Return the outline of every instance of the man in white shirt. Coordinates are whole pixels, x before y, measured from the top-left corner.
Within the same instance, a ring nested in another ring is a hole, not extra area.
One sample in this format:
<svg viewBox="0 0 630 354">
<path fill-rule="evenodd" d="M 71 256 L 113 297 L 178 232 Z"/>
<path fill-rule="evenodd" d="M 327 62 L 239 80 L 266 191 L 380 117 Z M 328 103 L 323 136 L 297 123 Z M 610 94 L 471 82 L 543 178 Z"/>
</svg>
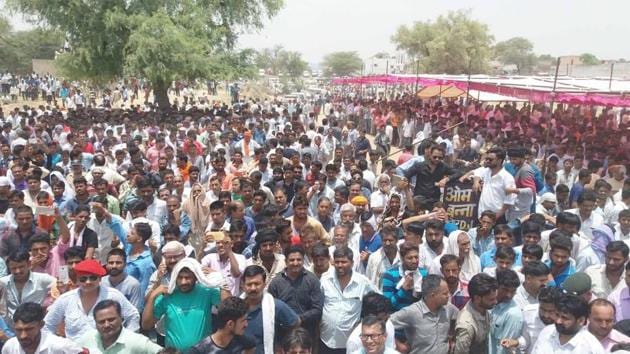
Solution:
<svg viewBox="0 0 630 354">
<path fill-rule="evenodd" d="M 435 219 L 426 221 L 425 234 L 425 238 L 426 242 L 423 242 L 420 246 L 419 261 L 419 268 L 428 270 L 433 263 L 433 260 L 446 252 L 446 242 L 444 238 L 444 225 L 442 221 Z"/>
<path fill-rule="evenodd" d="M 595 297 L 605 299 L 614 291 L 625 287 L 625 265 L 628 261 L 630 250 L 628 246 L 623 241 L 614 241 L 609 243 L 605 248 L 606 252 L 605 257 L 605 264 L 597 264 L 586 268 L 585 273 L 591 278 L 592 284 L 592 292 Z"/>
<path fill-rule="evenodd" d="M 400 265 L 400 258 L 398 250 L 396 234 L 396 229 L 392 226 L 385 226 L 380 232 L 382 243 L 382 245 L 380 249 L 369 256 L 365 274 L 382 292 L 382 278 L 384 273 L 391 268 Z"/>
<path fill-rule="evenodd" d="M 533 348 L 534 343 L 543 329 L 547 326 L 554 324 L 557 318 L 555 304 L 559 296 L 561 296 L 561 289 L 554 287 L 546 287 L 540 290 L 538 298 L 538 303 L 527 305 L 523 308 L 523 317 L 524 321 L 522 331 L 522 335 L 517 339 L 502 339 L 501 346 L 508 349 L 513 349 L 517 348 L 522 352 L 530 354 Z"/>
<path fill-rule="evenodd" d="M 30 270 L 29 253 L 26 251 L 16 250 L 7 257 L 7 264 L 10 274 L 0 278 L 0 286 L 4 289 L 3 302 L 6 307 L 6 316 L 5 321 L 8 325 L 12 325 L 11 318 L 20 305 L 27 302 L 42 303 L 49 297 L 51 288 L 56 285 L 56 279 L 50 275 L 45 273 L 34 272 Z"/>
<path fill-rule="evenodd" d="M 483 211 L 490 210 L 496 214 L 496 219 L 500 220 L 515 202 L 515 195 L 505 193 L 507 188 L 515 188 L 516 184 L 513 176 L 502 167 L 505 159 L 506 154 L 504 150 L 499 148 L 494 148 L 489 150 L 485 156 L 485 168 L 476 169 L 473 178 L 474 182 L 473 189 L 481 192 L 478 209 L 480 218 Z M 480 186 L 480 182 L 483 182 L 483 187 Z"/>
<path fill-rule="evenodd" d="M 85 312 L 84 307 L 91 309 L 96 303 L 106 299 L 115 300 L 121 304 L 125 327 L 132 331 L 137 331 L 139 327 L 140 316 L 138 310 L 118 290 L 100 285 L 100 280 L 107 273 L 99 262 L 93 259 L 80 261 L 74 268 L 79 284 L 78 288 L 62 294 L 49 308 L 44 320 L 47 331 L 54 332 L 62 322 L 65 327 L 65 334 L 67 338 L 74 339 L 78 338 L 89 330 L 95 328 L 93 312 Z"/>
<path fill-rule="evenodd" d="M 565 184 L 570 190 L 577 177 L 577 173 L 573 169 L 573 159 L 566 159 L 563 163 L 563 169 L 556 172 L 557 177 L 557 181 L 556 186 L 560 184 Z"/>
<path fill-rule="evenodd" d="M 550 270 L 542 261 L 531 261 L 524 266 L 521 271 L 525 276 L 525 280 L 522 284 L 516 291 L 516 293 L 513 299 L 522 309 L 531 304 L 538 304 L 538 298 L 540 290 L 545 286 L 549 278 Z"/>
<path fill-rule="evenodd" d="M 622 211 L 626 210 L 630 210 L 630 190 L 623 190 L 622 193 L 622 200 L 618 202 L 617 201 L 609 212 L 605 217 L 607 223 L 611 223 L 613 224 L 619 222 L 619 216 Z"/>
<path fill-rule="evenodd" d="M 603 224 L 604 220 L 601 214 L 592 212 L 596 206 L 596 202 L 597 198 L 595 193 L 591 190 L 586 190 L 578 197 L 577 202 L 578 208 L 566 210 L 566 212 L 575 214 L 580 218 L 581 224 L 580 232 L 582 232 L 590 241 L 593 238 L 592 231 L 595 228 Z"/>
<path fill-rule="evenodd" d="M 15 325 L 14 330 L 15 336 L 7 341 L 2 349 L 2 354 L 46 353 L 65 354 L 75 354 L 88 352 L 81 347 L 69 339 L 57 336 L 47 331 L 42 331 L 43 323 L 45 312 L 42 306 L 36 303 L 28 302 L 19 306 L 13 317 Z"/>
<path fill-rule="evenodd" d="M 533 354 L 568 353 L 593 354 L 604 354 L 605 350 L 598 340 L 592 334 L 588 332 L 584 326 L 588 317 L 589 308 L 587 302 L 578 296 L 565 294 L 561 296 L 556 303 L 557 317 L 554 325 L 550 325 L 546 327 L 541 331 L 531 352 Z"/>
<path fill-rule="evenodd" d="M 624 210 L 620 212 L 618 217 L 618 221 L 614 228 L 614 236 L 615 240 L 623 241 L 630 246 L 630 209 Z"/>
<path fill-rule="evenodd" d="M 335 250 L 333 254 L 335 270 L 323 276 L 321 280 L 321 286 L 324 297 L 324 304 L 321 324 L 320 347 L 320 353 L 329 353 L 341 349 L 345 349 L 348 338 L 352 330 L 359 320 L 363 296 L 371 292 L 377 292 L 376 288 L 369 279 L 353 270 L 353 251 L 347 247 L 340 247 Z"/>
<path fill-rule="evenodd" d="M 168 220 L 168 212 L 166 202 L 155 197 L 155 189 L 149 178 L 138 178 L 136 182 L 136 188 L 138 197 L 143 199 L 147 205 L 147 218 L 156 222 L 160 225 L 166 224 Z"/>
</svg>

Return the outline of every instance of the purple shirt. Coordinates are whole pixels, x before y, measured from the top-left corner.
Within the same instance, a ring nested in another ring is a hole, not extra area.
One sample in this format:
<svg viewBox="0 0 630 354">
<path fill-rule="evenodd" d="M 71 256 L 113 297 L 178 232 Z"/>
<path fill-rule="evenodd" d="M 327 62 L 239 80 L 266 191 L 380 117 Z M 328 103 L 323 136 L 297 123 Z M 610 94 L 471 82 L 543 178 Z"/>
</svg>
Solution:
<svg viewBox="0 0 630 354">
<path fill-rule="evenodd" d="M 626 286 L 613 292 L 608 296 L 608 300 L 614 304 L 616 309 L 616 322 L 626 319 L 630 319 L 630 289 Z"/>
</svg>

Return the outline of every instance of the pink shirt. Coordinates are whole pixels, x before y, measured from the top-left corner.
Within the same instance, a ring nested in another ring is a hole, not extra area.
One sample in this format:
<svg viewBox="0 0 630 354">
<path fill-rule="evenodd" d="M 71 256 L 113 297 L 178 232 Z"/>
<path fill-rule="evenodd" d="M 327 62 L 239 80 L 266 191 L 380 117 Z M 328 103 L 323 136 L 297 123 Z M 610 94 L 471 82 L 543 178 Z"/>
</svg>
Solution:
<svg viewBox="0 0 630 354">
<path fill-rule="evenodd" d="M 627 336 L 614 329 L 608 334 L 609 335 L 600 341 L 600 342 L 606 351 L 610 352 L 610 351 L 615 344 L 622 343 L 630 343 L 630 337 Z"/>
<path fill-rule="evenodd" d="M 52 248 L 49 254 L 48 260 L 45 267 L 40 266 L 33 269 L 34 272 L 46 273 L 56 278 L 59 278 L 59 267 L 66 264 L 63 256 L 65 252 L 69 247 L 69 243 L 64 243 L 60 238 L 57 245 Z"/>
<path fill-rule="evenodd" d="M 627 286 L 620 289 L 614 291 L 608 296 L 608 300 L 615 306 L 616 310 L 616 322 L 626 319 L 630 319 L 630 291 Z"/>
<path fill-rule="evenodd" d="M 233 296 L 239 296 L 240 292 L 240 277 L 236 278 L 232 276 L 231 269 L 231 264 L 228 258 L 225 262 L 221 261 L 217 253 L 211 253 L 202 258 L 201 262 L 202 266 L 206 266 L 215 271 L 219 272 L 223 275 L 226 280 L 228 286 Z M 240 273 L 242 274 L 248 264 L 248 262 L 243 255 L 234 253 L 235 258 L 236 257 L 239 268 Z"/>
</svg>

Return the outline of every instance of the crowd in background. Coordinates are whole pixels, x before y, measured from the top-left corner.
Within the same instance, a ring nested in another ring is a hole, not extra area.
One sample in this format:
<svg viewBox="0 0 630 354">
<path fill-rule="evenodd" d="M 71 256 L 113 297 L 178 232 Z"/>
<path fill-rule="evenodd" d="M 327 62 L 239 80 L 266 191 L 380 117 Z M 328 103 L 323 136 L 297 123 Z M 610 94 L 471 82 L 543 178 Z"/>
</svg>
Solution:
<svg viewBox="0 0 630 354">
<path fill-rule="evenodd" d="M 3 353 L 42 352 L 67 353 L 347 353 L 599 353 L 630 349 L 630 262 L 630 181 L 628 174 L 630 115 L 622 109 L 581 106 L 468 102 L 442 99 L 421 100 L 405 93 L 388 99 L 331 94 L 296 100 L 238 97 L 233 104 L 208 100 L 185 84 L 174 84 L 175 105 L 160 110 L 151 103 L 150 87 L 143 84 L 123 108 L 113 108 L 112 102 L 125 98 L 123 85 L 99 97 L 78 98 L 81 90 L 49 76 L 16 77 L 6 74 L 1 79 L 3 95 L 26 83 L 26 99 L 45 98 L 44 102 L 0 111 L 0 339 Z M 445 187 L 455 181 L 471 183 L 480 200 L 474 228 L 459 230 L 442 199 Z"/>
</svg>

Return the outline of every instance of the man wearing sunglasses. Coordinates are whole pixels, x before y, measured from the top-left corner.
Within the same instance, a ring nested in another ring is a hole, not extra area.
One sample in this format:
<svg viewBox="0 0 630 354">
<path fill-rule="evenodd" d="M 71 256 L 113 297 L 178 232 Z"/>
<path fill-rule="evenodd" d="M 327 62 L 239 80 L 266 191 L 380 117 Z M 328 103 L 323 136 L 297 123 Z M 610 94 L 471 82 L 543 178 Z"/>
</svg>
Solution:
<svg viewBox="0 0 630 354">
<path fill-rule="evenodd" d="M 431 210 L 434 203 L 439 201 L 441 193 L 439 188 L 444 188 L 448 182 L 459 178 L 464 174 L 443 162 L 445 154 L 444 149 L 439 145 L 433 145 L 430 150 L 429 159 L 411 167 L 404 175 L 410 182 L 415 176 L 416 182 L 414 193 L 415 196 L 420 195 L 426 198 Z"/>
<path fill-rule="evenodd" d="M 120 291 L 110 287 L 100 286 L 100 280 L 107 273 L 97 260 L 90 259 L 79 262 L 74 268 L 80 287 L 63 294 L 49 307 L 48 312 L 44 320 L 46 329 L 53 334 L 60 323 L 64 322 L 66 338 L 75 340 L 88 331 L 95 328 L 95 323 L 92 310 L 97 303 L 106 299 L 114 300 L 120 303 L 125 327 L 132 331 L 138 331 L 140 317 L 138 311 L 125 297 Z"/>
</svg>

